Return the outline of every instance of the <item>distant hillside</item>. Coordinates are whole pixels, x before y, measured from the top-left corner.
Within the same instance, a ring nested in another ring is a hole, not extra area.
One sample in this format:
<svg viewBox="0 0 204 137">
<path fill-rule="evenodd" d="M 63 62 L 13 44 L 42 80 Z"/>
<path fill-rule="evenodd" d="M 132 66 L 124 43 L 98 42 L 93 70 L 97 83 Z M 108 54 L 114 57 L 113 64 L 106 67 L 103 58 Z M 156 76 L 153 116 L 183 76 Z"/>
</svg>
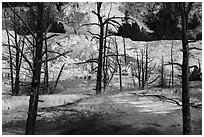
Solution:
<svg viewBox="0 0 204 137">
<path fill-rule="evenodd" d="M 89 59 L 94 58 L 98 58 L 98 43 L 95 39 L 91 41 L 92 36 L 88 35 L 76 35 L 59 34 L 59 36 L 53 38 L 48 40 L 49 49 L 63 53 L 62 52 L 70 50 L 73 50 L 73 52 L 69 53 L 66 58 L 62 57 L 54 61 L 50 62 L 50 74 L 56 78 L 61 67 L 65 62 L 66 64 L 63 72 L 62 79 L 65 79 L 79 75 L 88 75 L 91 65 L 86 63 L 79 65 L 76 63 L 84 62 Z M 148 46 L 151 58 L 153 57 L 157 67 L 160 66 L 161 62 L 162 54 L 164 57 L 164 62 L 167 63 L 170 61 L 170 52 L 171 46 L 173 43 L 173 49 L 174 53 L 173 54 L 174 62 L 182 63 L 182 53 L 180 50 L 182 49 L 181 45 L 181 41 L 177 40 L 171 41 L 164 40 L 162 41 L 140 42 L 136 41 L 132 41 L 128 38 L 125 39 L 127 57 L 128 56 L 134 58 L 136 57 L 136 52 L 142 49 L 146 46 Z M 190 59 L 190 65 L 198 65 L 198 59 L 202 60 L 202 51 L 192 50 L 191 55 L 194 57 Z M 119 55 L 124 53 L 123 41 L 122 37 L 117 37 L 117 41 L 119 50 Z M 190 46 L 194 46 L 202 48 L 202 41 L 198 41 L 198 42 L 190 44 Z M 7 44 L 7 38 L 4 30 L 2 33 L 2 42 Z M 9 48 L 2 46 L 3 56 L 7 53 Z M 166 70 L 169 71 L 171 70 L 170 66 L 166 66 Z M 49 54 L 50 57 L 56 56 L 53 54 Z M 112 45 L 113 51 L 116 45 Z M 59 46 L 56 42 L 61 43 L 59 44 L 63 46 Z M 23 65 L 27 65 L 25 62 Z"/>
</svg>

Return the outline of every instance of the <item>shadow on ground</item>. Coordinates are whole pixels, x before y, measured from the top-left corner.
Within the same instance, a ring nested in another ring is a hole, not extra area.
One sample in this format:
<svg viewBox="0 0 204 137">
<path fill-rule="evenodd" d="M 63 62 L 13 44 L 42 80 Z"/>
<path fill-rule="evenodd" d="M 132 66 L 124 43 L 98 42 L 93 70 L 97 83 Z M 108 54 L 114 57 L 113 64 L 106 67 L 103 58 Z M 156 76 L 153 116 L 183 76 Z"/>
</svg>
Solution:
<svg viewBox="0 0 204 137">
<path fill-rule="evenodd" d="M 39 135 L 177 135 L 182 134 L 182 126 L 180 125 L 173 125 L 170 127 L 165 127 L 161 125 L 149 123 L 145 123 L 147 124 L 142 126 L 143 125 L 137 123 L 129 125 L 128 124 L 124 124 L 120 122 L 111 120 L 114 116 L 107 113 L 98 112 L 82 111 L 77 111 L 79 112 L 74 112 L 69 114 L 65 114 L 55 117 L 46 118 L 46 119 L 42 118 L 37 121 L 36 126 L 36 134 Z M 12 121 L 4 124 L 3 127 L 3 132 L 6 134 L 20 135 L 24 134 L 26 121 L 24 120 L 21 120 L 17 121 Z M 198 123 L 193 122 L 194 128 L 194 134 L 201 134 L 202 130 L 202 122 Z"/>
</svg>

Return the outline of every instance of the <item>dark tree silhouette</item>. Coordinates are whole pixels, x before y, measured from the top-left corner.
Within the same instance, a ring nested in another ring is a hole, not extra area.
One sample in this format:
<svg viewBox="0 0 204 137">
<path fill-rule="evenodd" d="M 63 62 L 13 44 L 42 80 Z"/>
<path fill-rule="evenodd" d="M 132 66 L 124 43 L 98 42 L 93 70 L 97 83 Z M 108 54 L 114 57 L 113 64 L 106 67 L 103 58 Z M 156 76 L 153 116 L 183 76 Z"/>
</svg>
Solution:
<svg viewBox="0 0 204 137">
<path fill-rule="evenodd" d="M 192 42 L 196 42 L 194 41 L 189 41 L 187 38 L 187 32 L 189 16 L 190 11 L 192 8 L 193 3 L 191 2 L 187 3 L 183 2 L 181 3 L 177 3 L 176 5 L 179 11 L 180 17 L 181 15 L 182 33 L 182 49 L 183 55 L 182 72 L 182 106 L 183 124 L 183 133 L 184 135 L 188 135 L 192 134 L 191 118 L 190 107 L 190 98 L 189 91 L 190 93 L 189 84 L 189 73 L 190 75 L 189 68 L 189 50 L 190 52 L 189 43 Z"/>
</svg>

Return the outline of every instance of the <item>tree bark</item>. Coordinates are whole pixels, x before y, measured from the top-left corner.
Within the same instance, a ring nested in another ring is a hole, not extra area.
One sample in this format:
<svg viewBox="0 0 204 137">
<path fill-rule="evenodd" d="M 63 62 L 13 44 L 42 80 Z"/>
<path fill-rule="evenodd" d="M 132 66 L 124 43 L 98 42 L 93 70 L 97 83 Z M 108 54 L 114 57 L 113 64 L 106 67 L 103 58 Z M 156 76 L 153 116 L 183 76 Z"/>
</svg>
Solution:
<svg viewBox="0 0 204 137">
<path fill-rule="evenodd" d="M 173 61 L 174 63 L 173 56 L 173 43 L 172 41 L 171 52 L 171 60 L 172 64 L 171 68 L 172 66 L 171 77 L 171 88 L 175 87 L 174 86 L 174 70 Z"/>
<path fill-rule="evenodd" d="M 192 134 L 191 120 L 190 105 L 190 98 L 189 91 L 190 93 L 189 86 L 189 46 L 187 42 L 187 31 L 188 15 L 188 11 L 186 11 L 186 3 L 180 3 L 180 5 L 182 8 L 181 16 L 182 22 L 182 38 L 183 56 L 182 73 L 182 106 L 183 124 L 183 133 L 184 135 L 188 135 Z"/>
<path fill-rule="evenodd" d="M 144 54 L 144 50 L 143 49 L 141 55 L 142 55 L 141 60 L 142 62 L 141 63 L 141 67 L 142 73 L 141 71 L 142 75 L 141 77 L 142 79 L 142 89 L 146 88 L 145 87 L 145 70 L 144 65 L 145 67 Z"/>
<path fill-rule="evenodd" d="M 12 65 L 13 61 L 11 48 L 12 47 L 8 46 L 9 54 L 9 60 L 10 70 L 11 76 L 10 74 L 11 82 L 11 90 L 13 96 L 14 94 L 14 86 L 13 73 L 13 63 Z M 8 41 L 8 45 L 10 45 L 10 38 L 9 33 L 7 28 L 7 24 L 6 27 L 6 29 Z"/>
<path fill-rule="evenodd" d="M 125 38 L 123 36 L 123 42 L 124 48 L 124 52 L 125 64 L 127 67 L 127 62 L 126 51 L 126 47 Z"/>
<path fill-rule="evenodd" d="M 136 59 L 138 71 L 138 77 L 137 75 L 138 78 L 139 88 L 141 88 L 141 62 L 139 60 L 139 56 L 137 51 L 137 59 Z"/>
<path fill-rule="evenodd" d="M 54 92 L 55 90 L 57 85 L 61 75 L 63 69 L 65 65 L 65 62 L 61 68 L 56 81 L 54 87 Z"/>
<path fill-rule="evenodd" d="M 146 45 L 145 50 L 145 74 L 144 83 L 144 87 L 143 87 L 144 89 L 147 84 L 148 80 L 148 67 L 149 69 L 148 64 L 149 66 L 148 58 L 149 60 L 148 51 L 148 45 Z"/>
<path fill-rule="evenodd" d="M 37 15 L 38 13 L 37 28 L 37 36 L 36 47 L 35 45 L 36 50 L 33 65 L 33 74 L 31 88 L 29 104 L 28 116 L 26 125 L 26 129 L 25 134 L 28 135 L 33 135 L 35 131 L 35 125 L 36 121 L 38 104 L 39 92 L 40 83 L 41 67 L 42 66 L 41 59 L 43 43 L 42 38 L 43 40 L 43 34 L 44 30 L 43 26 L 44 12 L 44 5 L 42 1 L 41 3 L 37 3 L 38 11 Z"/>
<path fill-rule="evenodd" d="M 19 86 L 20 78 L 19 80 L 20 76 L 19 77 L 20 73 L 20 55 L 19 50 L 16 50 L 16 56 L 15 54 L 16 61 L 15 59 L 16 63 L 15 61 L 16 65 L 16 72 L 15 79 L 14 90 L 14 94 L 12 95 L 16 95 L 15 96 L 19 94 L 19 88 L 20 90 Z M 17 31 L 16 24 L 15 19 L 16 21 L 15 14 L 14 12 L 14 33 L 15 37 L 14 35 L 15 42 L 15 46 L 18 48 L 20 48 L 20 44 L 19 46 L 20 43 L 18 43 Z"/>
<path fill-rule="evenodd" d="M 101 88 L 102 86 L 101 87 L 102 75 L 102 67 L 103 59 L 102 61 L 103 57 L 103 40 L 104 32 L 104 28 L 102 20 L 102 17 L 100 15 L 100 9 L 102 4 L 103 3 L 99 2 L 97 4 L 97 10 L 98 18 L 100 26 L 100 31 L 99 46 L 99 50 L 98 63 L 97 76 L 96 91 L 96 95 L 101 94 Z"/>
<path fill-rule="evenodd" d="M 115 38 L 116 52 L 116 59 L 119 70 L 119 76 L 120 88 L 120 92 L 122 89 L 122 79 L 121 66 L 119 58 L 118 49 L 117 41 L 116 40 L 116 36 Z"/>
<path fill-rule="evenodd" d="M 163 55 L 162 55 L 161 68 L 161 87 L 163 90 L 164 86 L 164 64 Z"/>
<path fill-rule="evenodd" d="M 44 93 L 48 92 L 49 84 L 49 79 L 48 66 L 48 62 L 46 61 L 44 64 Z M 49 60 L 48 59 L 48 55 L 47 48 L 48 50 L 47 44 L 47 40 L 45 40 L 45 60 Z"/>
</svg>

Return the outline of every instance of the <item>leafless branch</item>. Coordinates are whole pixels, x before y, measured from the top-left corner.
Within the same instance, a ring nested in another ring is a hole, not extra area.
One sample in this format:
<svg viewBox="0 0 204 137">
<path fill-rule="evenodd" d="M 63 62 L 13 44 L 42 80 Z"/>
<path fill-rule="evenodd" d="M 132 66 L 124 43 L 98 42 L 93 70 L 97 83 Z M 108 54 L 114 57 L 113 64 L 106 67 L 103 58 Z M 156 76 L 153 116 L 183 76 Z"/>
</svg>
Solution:
<svg viewBox="0 0 204 137">
<path fill-rule="evenodd" d="M 194 43 L 198 40 L 189 40 L 186 42 L 187 44 L 192 43 Z"/>
<path fill-rule="evenodd" d="M 25 55 L 22 51 L 21 49 L 16 46 L 10 45 L 8 45 L 4 43 L 1 45 L 5 46 L 9 46 L 14 48 L 19 51 L 22 55 L 22 56 L 28 64 L 31 69 L 33 70 L 33 68 L 32 64 Z"/>
<path fill-rule="evenodd" d="M 198 67 L 195 65 L 191 65 L 193 66 L 189 66 L 189 69 L 192 68 Z"/>
<path fill-rule="evenodd" d="M 94 39 L 100 39 L 98 37 L 94 36 L 93 36 L 90 41 L 92 41 Z"/>
<path fill-rule="evenodd" d="M 69 53 L 73 51 L 74 50 L 69 50 L 71 51 L 67 51 L 65 52 L 60 54 L 59 52 L 59 55 L 56 56 L 52 58 L 46 60 L 42 60 L 42 63 L 51 61 L 56 59 Z"/>
<path fill-rule="evenodd" d="M 56 51 L 50 50 L 46 52 L 52 53 L 54 53 L 60 55 L 62 54 Z M 65 56 L 63 57 L 68 58 L 64 55 L 61 56 Z"/>
<path fill-rule="evenodd" d="M 173 62 L 175 63 L 170 62 L 167 64 L 163 64 L 166 65 L 176 65 L 182 68 L 182 64 L 178 63 Z"/>
<path fill-rule="evenodd" d="M 56 36 L 59 36 L 59 34 L 54 34 L 48 37 L 45 37 L 45 38 L 41 40 L 44 41 Z"/>
<path fill-rule="evenodd" d="M 95 33 L 90 32 L 92 31 L 86 31 L 92 35 L 97 36 L 98 36 L 99 39 L 100 35 Z"/>
<path fill-rule="evenodd" d="M 195 47 L 191 47 L 191 48 L 188 49 L 190 50 L 194 50 L 192 49 L 198 50 L 202 50 L 202 48 Z"/>
<path fill-rule="evenodd" d="M 160 76 L 157 76 L 155 79 L 150 82 L 148 82 L 148 85 L 156 81 Z"/>
<path fill-rule="evenodd" d="M 100 26 L 100 24 L 96 23 L 85 23 L 87 24 L 83 24 L 79 27 L 92 25 Z"/>
<path fill-rule="evenodd" d="M 33 31 L 29 25 L 19 16 L 11 6 L 8 2 L 8 5 L 13 12 L 22 22 L 22 23 L 26 25 L 34 39 L 36 39 L 35 35 Z"/>
<path fill-rule="evenodd" d="M 74 64 L 78 65 L 88 63 L 97 63 L 98 65 L 98 59 L 90 59 L 83 62 L 75 63 Z"/>
</svg>

